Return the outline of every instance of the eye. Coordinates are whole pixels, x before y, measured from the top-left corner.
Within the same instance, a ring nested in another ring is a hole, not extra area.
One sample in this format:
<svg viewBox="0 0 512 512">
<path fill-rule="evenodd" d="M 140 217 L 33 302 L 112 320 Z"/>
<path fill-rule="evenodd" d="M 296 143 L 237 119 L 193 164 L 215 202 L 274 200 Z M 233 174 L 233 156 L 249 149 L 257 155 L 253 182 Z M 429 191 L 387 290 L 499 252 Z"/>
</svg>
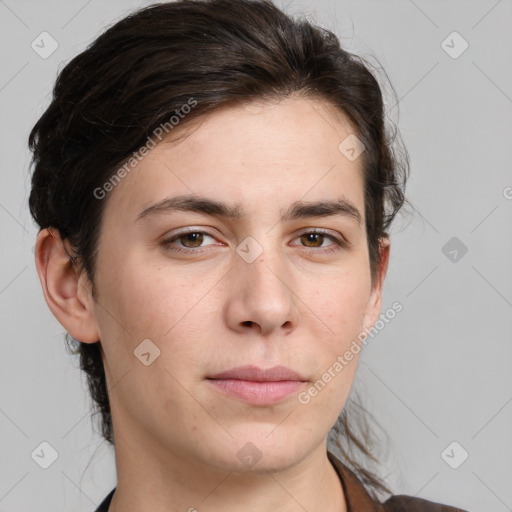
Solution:
<svg viewBox="0 0 512 512">
<path fill-rule="evenodd" d="M 179 233 L 163 241 L 161 245 L 169 250 L 186 253 L 203 252 L 195 250 L 204 247 L 203 242 L 209 238 L 215 240 L 213 236 L 204 231 L 196 230 L 190 230 L 188 231 Z M 209 245 L 217 245 L 215 244 L 206 244 Z"/>
<path fill-rule="evenodd" d="M 220 245 L 216 243 L 204 244 L 209 239 L 215 240 L 214 236 L 205 231 L 194 229 L 178 233 L 162 241 L 161 245 L 167 250 L 189 254 L 205 252 L 202 249 L 211 245 Z M 328 253 L 338 251 L 348 246 L 348 243 L 342 238 L 320 230 L 310 230 L 299 235 L 295 240 L 299 240 L 305 249 L 316 252 Z M 331 242 L 326 245 L 327 240 Z"/>
<path fill-rule="evenodd" d="M 312 231 L 305 232 L 299 235 L 295 240 L 300 239 L 301 243 L 308 249 L 314 250 L 328 247 L 328 249 L 319 252 L 331 252 L 339 250 L 347 246 L 347 244 L 344 239 L 339 238 L 326 232 L 319 230 L 310 230 Z M 327 246 L 323 245 L 326 240 L 332 241 Z"/>
</svg>

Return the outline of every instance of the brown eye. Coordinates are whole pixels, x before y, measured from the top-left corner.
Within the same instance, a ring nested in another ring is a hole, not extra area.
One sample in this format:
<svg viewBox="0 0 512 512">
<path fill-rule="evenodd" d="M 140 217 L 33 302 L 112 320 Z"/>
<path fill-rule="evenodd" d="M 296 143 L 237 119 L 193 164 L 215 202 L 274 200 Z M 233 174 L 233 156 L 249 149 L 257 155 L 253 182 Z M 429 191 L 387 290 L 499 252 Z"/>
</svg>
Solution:
<svg viewBox="0 0 512 512">
<path fill-rule="evenodd" d="M 321 247 L 324 240 L 325 235 L 321 233 L 307 233 L 300 236 L 301 242 L 302 242 L 308 247 L 312 247 L 314 248 Z"/>
<path fill-rule="evenodd" d="M 179 236 L 177 239 L 178 241 L 179 239 L 184 247 L 193 248 L 201 246 L 204 237 L 202 232 L 192 232 L 184 235 Z"/>
<path fill-rule="evenodd" d="M 306 249 L 308 249 L 315 253 L 321 254 L 325 254 L 337 251 L 349 247 L 348 243 L 342 236 L 338 237 L 326 232 L 315 230 L 311 230 L 298 235 L 296 240 L 300 240 L 300 246 Z M 329 244 L 325 244 L 326 240 L 330 242 Z"/>
<path fill-rule="evenodd" d="M 199 231 L 192 231 L 179 233 L 165 240 L 163 240 L 161 245 L 167 250 L 191 254 L 203 252 L 211 245 L 219 245 L 214 243 L 208 243 L 208 238 L 215 242 L 215 238 L 207 232 Z"/>
</svg>

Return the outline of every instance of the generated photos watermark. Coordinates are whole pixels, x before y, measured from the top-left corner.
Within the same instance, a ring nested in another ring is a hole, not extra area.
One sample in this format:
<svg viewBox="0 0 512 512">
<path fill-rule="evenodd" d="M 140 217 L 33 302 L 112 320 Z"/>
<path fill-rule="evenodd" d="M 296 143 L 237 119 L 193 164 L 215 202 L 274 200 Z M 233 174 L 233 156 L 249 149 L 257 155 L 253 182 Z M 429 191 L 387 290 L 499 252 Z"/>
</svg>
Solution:
<svg viewBox="0 0 512 512">
<path fill-rule="evenodd" d="M 403 308 L 402 304 L 397 301 L 383 313 L 371 328 L 364 330 L 358 334 L 357 338 L 352 341 L 350 348 L 345 351 L 343 355 L 339 355 L 336 360 L 322 375 L 322 376 L 304 391 L 298 394 L 298 399 L 299 403 L 306 405 L 336 377 L 353 359 L 362 349 L 361 345 L 366 345 L 368 342 L 368 338 L 373 338 L 389 324 Z"/>
<path fill-rule="evenodd" d="M 95 188 L 93 194 L 95 198 L 100 200 L 105 198 L 108 192 L 112 191 L 119 182 L 135 168 L 138 164 L 164 137 L 170 133 L 191 110 L 191 109 L 197 105 L 197 101 L 193 98 L 189 98 L 187 102 L 183 104 L 180 108 L 175 110 L 175 115 L 172 115 L 166 123 L 161 123 L 158 127 L 153 130 L 152 134 L 147 137 L 146 143 L 139 148 L 101 187 Z"/>
</svg>

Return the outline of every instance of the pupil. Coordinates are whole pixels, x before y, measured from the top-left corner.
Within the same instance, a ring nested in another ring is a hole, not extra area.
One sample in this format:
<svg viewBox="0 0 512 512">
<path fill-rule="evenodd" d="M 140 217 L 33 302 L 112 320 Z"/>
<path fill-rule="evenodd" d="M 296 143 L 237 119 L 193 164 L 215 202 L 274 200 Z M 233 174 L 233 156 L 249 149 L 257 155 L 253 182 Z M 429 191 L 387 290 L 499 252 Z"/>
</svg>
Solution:
<svg viewBox="0 0 512 512">
<path fill-rule="evenodd" d="M 186 235 L 186 241 L 189 242 L 197 242 L 197 241 L 201 242 L 202 240 L 202 235 L 203 234 L 195 232 L 197 233 L 190 233 Z"/>
<path fill-rule="evenodd" d="M 308 243 L 311 242 L 313 243 L 318 242 L 319 237 L 323 236 L 321 235 L 323 234 L 311 233 L 309 234 L 307 234 L 306 237 L 308 241 Z"/>
</svg>

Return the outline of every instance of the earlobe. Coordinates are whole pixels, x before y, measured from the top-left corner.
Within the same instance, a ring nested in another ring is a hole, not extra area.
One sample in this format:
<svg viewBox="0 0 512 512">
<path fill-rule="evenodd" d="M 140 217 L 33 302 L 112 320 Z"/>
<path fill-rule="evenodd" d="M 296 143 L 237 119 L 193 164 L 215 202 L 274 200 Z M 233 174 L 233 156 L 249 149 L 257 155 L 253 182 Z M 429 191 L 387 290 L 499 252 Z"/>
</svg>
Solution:
<svg viewBox="0 0 512 512">
<path fill-rule="evenodd" d="M 99 341 L 99 335 L 94 314 L 92 297 L 89 290 L 82 290 L 83 286 L 80 272 L 71 259 L 67 241 L 63 241 L 57 231 L 51 228 L 40 230 L 37 238 L 35 250 L 35 261 L 45 300 L 50 309 L 59 322 L 73 338 L 86 343 L 93 343 Z"/>
</svg>

